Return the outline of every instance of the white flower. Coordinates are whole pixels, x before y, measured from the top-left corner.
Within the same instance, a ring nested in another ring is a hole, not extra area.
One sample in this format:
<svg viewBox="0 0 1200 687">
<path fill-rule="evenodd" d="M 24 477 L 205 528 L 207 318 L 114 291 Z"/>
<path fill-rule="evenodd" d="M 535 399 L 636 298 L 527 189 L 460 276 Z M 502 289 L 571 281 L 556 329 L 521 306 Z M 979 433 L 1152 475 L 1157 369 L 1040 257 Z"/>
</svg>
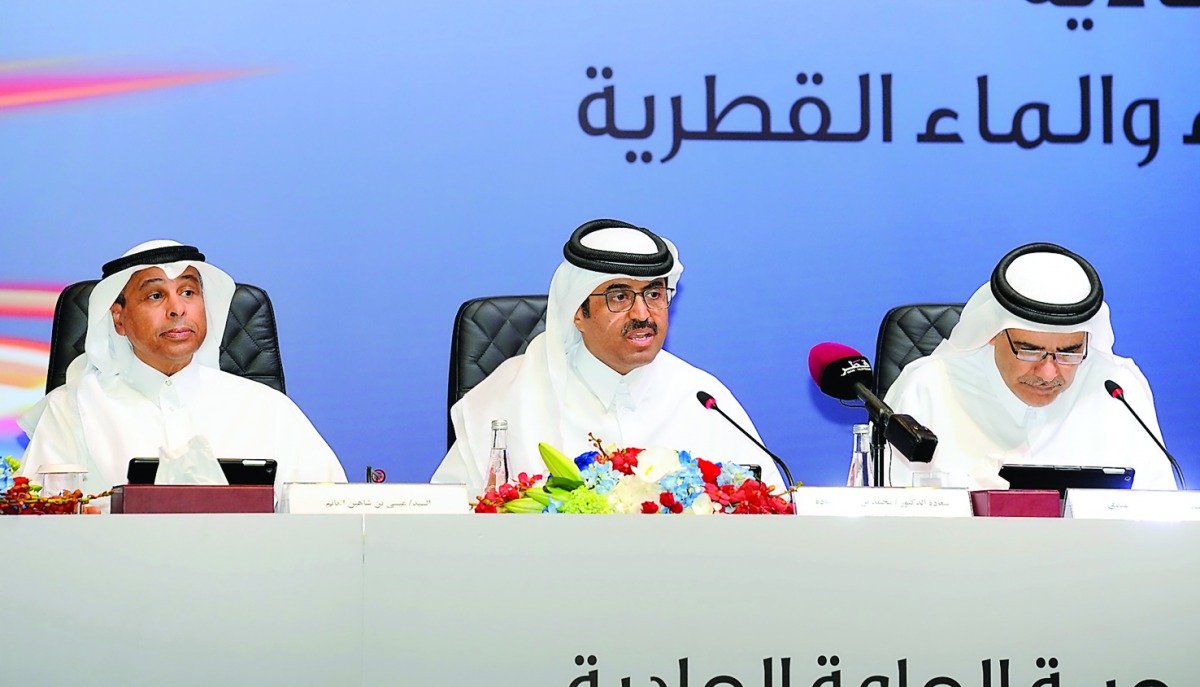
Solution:
<svg viewBox="0 0 1200 687">
<path fill-rule="evenodd" d="M 638 465 L 632 468 L 634 474 L 648 482 L 656 482 L 665 476 L 678 471 L 681 467 L 677 451 L 661 448 L 648 448 L 637 456 Z"/>
<path fill-rule="evenodd" d="M 716 511 L 715 504 L 707 494 L 701 494 L 694 499 L 691 506 L 683 514 L 708 515 L 713 515 Z"/>
<path fill-rule="evenodd" d="M 642 513 L 642 502 L 650 501 L 657 504 L 661 490 L 656 484 L 644 481 L 636 476 L 623 476 L 614 488 L 606 496 L 614 513 Z"/>
</svg>

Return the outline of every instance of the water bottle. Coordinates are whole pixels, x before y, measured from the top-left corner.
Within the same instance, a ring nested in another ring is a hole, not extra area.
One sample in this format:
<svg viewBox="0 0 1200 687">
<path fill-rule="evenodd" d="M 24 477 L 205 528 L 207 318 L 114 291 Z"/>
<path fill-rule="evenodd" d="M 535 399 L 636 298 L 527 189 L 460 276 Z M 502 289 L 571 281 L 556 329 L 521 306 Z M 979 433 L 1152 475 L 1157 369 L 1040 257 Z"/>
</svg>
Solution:
<svg viewBox="0 0 1200 687">
<path fill-rule="evenodd" d="M 508 425 L 507 420 L 500 419 L 491 421 L 492 441 L 489 457 L 487 476 L 485 483 L 485 492 L 496 489 L 501 485 L 507 483 L 509 474 L 506 447 L 506 437 Z"/>
<path fill-rule="evenodd" d="M 870 424 L 854 424 L 853 429 L 853 439 L 852 458 L 850 466 L 850 471 L 847 482 L 847 486 L 864 486 L 866 475 L 870 475 L 873 468 L 870 456 Z"/>
</svg>

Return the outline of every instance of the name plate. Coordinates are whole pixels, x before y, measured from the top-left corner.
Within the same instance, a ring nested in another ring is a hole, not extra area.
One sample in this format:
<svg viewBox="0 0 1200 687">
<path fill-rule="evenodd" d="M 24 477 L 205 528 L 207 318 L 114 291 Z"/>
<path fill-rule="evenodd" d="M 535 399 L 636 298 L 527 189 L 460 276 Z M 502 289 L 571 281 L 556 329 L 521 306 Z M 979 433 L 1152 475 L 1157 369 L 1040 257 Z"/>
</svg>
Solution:
<svg viewBox="0 0 1200 687">
<path fill-rule="evenodd" d="M 1200 493 L 1187 491 L 1156 491 L 1113 489 L 1072 489 L 1067 492 L 1064 513 L 1064 517 L 1087 519 L 1111 519 L 1173 521 L 1191 521 L 1200 520 Z"/>
<path fill-rule="evenodd" d="M 972 517 L 972 510 L 967 489 L 916 487 L 909 488 L 891 487 L 802 487 L 794 493 L 796 515 L 851 516 L 908 516 L 931 517 Z"/>
<path fill-rule="evenodd" d="M 284 486 L 278 512 L 296 514 L 462 514 L 471 512 L 466 486 L 458 484 L 353 483 L 349 484 L 311 483 L 289 483 Z"/>
</svg>

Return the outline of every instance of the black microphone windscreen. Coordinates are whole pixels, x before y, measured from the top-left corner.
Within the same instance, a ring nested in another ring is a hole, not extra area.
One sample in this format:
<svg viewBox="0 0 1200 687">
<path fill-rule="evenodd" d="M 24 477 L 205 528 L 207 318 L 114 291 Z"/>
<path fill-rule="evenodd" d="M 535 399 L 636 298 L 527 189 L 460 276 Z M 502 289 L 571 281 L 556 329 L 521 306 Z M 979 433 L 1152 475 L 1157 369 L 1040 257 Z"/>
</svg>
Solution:
<svg viewBox="0 0 1200 687">
<path fill-rule="evenodd" d="M 854 400 L 858 397 L 856 388 L 859 383 L 868 388 L 872 385 L 873 377 L 869 361 L 864 357 L 846 358 L 835 361 L 824 369 L 819 386 L 820 390 L 830 396 L 843 400 Z"/>
<path fill-rule="evenodd" d="M 696 395 L 699 402 L 707 409 L 712 409 L 716 407 L 716 401 L 711 395 L 704 391 L 698 391 Z"/>
<path fill-rule="evenodd" d="M 1106 390 L 1112 397 L 1117 398 L 1123 396 L 1123 388 L 1115 382 L 1111 380 L 1105 380 L 1105 386 Z"/>
</svg>

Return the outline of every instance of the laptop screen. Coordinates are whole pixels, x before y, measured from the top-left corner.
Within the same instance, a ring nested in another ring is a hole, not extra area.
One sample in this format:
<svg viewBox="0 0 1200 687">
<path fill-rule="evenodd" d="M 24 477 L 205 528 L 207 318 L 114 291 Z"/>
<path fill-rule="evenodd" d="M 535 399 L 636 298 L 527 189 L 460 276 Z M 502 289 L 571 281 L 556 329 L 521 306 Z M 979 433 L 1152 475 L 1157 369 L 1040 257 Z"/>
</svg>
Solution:
<svg viewBox="0 0 1200 687">
<path fill-rule="evenodd" d="M 275 460 L 266 459 L 219 459 L 218 462 L 227 480 L 230 485 L 274 485 L 278 465 Z M 129 484 L 154 484 L 159 462 L 158 458 L 132 458 L 129 463 L 127 478 Z"/>
</svg>

